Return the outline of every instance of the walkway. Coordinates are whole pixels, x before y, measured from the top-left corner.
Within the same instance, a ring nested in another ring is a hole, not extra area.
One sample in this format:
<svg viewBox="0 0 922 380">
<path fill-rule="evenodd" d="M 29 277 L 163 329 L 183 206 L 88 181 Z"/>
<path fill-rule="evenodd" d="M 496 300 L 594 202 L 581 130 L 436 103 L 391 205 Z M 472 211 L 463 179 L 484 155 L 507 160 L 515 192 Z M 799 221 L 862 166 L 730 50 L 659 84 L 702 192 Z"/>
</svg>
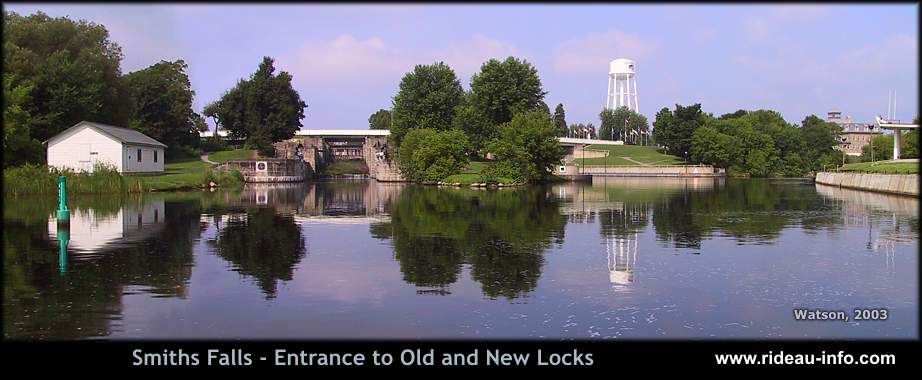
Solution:
<svg viewBox="0 0 922 380">
<path fill-rule="evenodd" d="M 200 156 L 201 160 L 207 163 L 214 165 L 218 165 L 219 163 L 211 161 L 208 158 L 208 154 L 204 154 Z"/>
<path fill-rule="evenodd" d="M 642 163 L 644 162 L 637 161 L 629 157 L 626 157 L 622 156 L 621 158 L 625 159 L 626 160 L 637 164 L 641 166 L 651 166 L 651 164 L 647 163 Z"/>
</svg>

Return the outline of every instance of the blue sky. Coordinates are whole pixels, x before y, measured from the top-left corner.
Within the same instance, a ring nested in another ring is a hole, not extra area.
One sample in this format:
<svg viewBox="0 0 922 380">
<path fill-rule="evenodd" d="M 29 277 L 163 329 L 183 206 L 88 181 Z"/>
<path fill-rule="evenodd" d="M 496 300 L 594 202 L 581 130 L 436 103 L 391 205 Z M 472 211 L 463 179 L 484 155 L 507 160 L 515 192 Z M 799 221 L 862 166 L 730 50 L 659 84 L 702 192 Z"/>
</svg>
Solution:
<svg viewBox="0 0 922 380">
<path fill-rule="evenodd" d="M 198 112 L 256 69 L 263 56 L 275 57 L 277 68 L 293 74 L 295 87 L 308 105 L 303 122 L 305 128 L 365 129 L 369 115 L 380 108 L 389 108 L 401 77 L 415 65 L 443 61 L 453 68 L 465 88 L 484 60 L 512 55 L 529 61 L 537 67 L 551 108 L 563 102 L 569 123 L 592 122 L 598 125 L 598 114 L 606 100 L 608 61 L 620 57 L 636 60 L 640 111 L 652 122 L 657 110 L 679 104 L 701 103 L 704 110 L 718 115 L 740 109 L 770 108 L 779 111 L 789 122 L 798 123 L 809 114 L 823 115 L 835 107 L 859 121 L 872 122 L 875 114 L 886 115 L 888 91 L 897 93 L 897 117 L 907 120 L 918 114 L 918 4 L 762 5 L 503 4 L 431 5 L 403 4 L 376 5 L 258 4 L 4 4 L 5 9 L 27 15 L 39 9 L 52 16 L 68 16 L 104 24 L 124 52 L 123 73 L 138 70 L 162 60 L 184 59 L 188 64 Z"/>
</svg>

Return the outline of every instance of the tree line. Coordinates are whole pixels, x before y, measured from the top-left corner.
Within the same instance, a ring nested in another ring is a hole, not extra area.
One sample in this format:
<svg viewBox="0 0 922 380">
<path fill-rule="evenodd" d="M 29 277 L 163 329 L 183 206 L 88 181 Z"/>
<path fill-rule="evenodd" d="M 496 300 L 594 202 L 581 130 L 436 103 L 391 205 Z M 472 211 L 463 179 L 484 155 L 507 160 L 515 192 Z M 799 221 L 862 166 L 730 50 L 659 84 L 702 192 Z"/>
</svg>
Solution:
<svg viewBox="0 0 922 380">
<path fill-rule="evenodd" d="M 135 129 L 167 145 L 167 158 L 196 155 L 201 143 L 198 132 L 208 130 L 205 116 L 214 118 L 217 125 L 256 148 L 270 149 L 273 141 L 291 137 L 301 126 L 305 104 L 291 86 L 291 75 L 283 72 L 277 74 L 268 56 L 249 80 L 242 80 L 219 100 L 205 108 L 204 116 L 192 111 L 194 94 L 188 75 L 188 65 L 182 60 L 162 61 L 140 70 L 123 74 L 120 66 L 123 55 L 121 47 L 110 39 L 108 30 L 101 24 L 65 17 L 53 18 L 40 11 L 25 17 L 14 12 L 4 12 L 3 36 L 4 167 L 44 163 L 45 153 L 41 142 L 84 120 Z"/>
<path fill-rule="evenodd" d="M 826 166 L 841 165 L 844 153 L 834 148 L 840 144 L 841 127 L 835 123 L 825 121 L 814 115 L 807 116 L 799 126 L 786 122 L 779 112 L 764 109 L 753 111 L 741 110 L 715 117 L 711 114 L 703 112 L 700 104 L 685 106 L 676 104 L 674 111 L 664 107 L 656 115 L 653 125 L 653 136 L 656 142 L 664 148 L 667 153 L 681 157 L 694 164 L 708 164 L 727 169 L 733 175 L 760 177 L 777 176 L 802 176 L 822 170 Z"/>
</svg>

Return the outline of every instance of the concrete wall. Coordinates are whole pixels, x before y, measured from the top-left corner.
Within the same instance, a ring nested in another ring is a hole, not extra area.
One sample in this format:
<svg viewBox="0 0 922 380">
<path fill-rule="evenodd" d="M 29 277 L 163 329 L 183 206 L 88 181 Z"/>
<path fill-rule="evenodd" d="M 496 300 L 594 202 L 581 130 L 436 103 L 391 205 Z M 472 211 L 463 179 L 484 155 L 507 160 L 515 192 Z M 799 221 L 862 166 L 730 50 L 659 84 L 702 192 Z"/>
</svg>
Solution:
<svg viewBox="0 0 922 380">
<path fill-rule="evenodd" d="M 581 168 L 580 173 L 596 175 L 627 176 L 672 176 L 705 177 L 724 176 L 725 172 L 721 169 L 716 169 L 711 166 L 701 165 L 703 166 L 585 166 Z"/>
<path fill-rule="evenodd" d="M 821 184 L 849 188 L 897 194 L 914 195 L 919 196 L 919 187 L 918 183 L 919 179 L 917 174 L 904 175 L 886 174 L 821 172 L 816 175 L 815 182 Z"/>
</svg>

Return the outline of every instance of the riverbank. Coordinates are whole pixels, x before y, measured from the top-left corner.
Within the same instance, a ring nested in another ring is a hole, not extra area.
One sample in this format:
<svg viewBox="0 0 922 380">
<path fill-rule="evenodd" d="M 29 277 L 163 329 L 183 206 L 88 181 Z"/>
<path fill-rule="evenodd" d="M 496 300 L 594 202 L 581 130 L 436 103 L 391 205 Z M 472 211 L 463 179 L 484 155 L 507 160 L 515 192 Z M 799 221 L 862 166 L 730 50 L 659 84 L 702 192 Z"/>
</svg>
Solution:
<svg viewBox="0 0 922 380">
<path fill-rule="evenodd" d="M 918 174 L 891 174 L 869 173 L 841 172 L 821 172 L 816 175 L 815 182 L 821 184 L 846 188 L 879 192 L 894 194 L 915 196 L 919 196 Z"/>
<path fill-rule="evenodd" d="M 44 165 L 27 165 L 4 169 L 4 196 L 14 196 L 56 194 L 58 177 L 62 175 L 66 177 L 68 192 L 74 194 L 106 194 L 137 193 L 157 191 L 172 191 L 195 190 L 214 187 L 235 187 L 243 184 L 243 179 L 239 172 L 227 172 L 215 171 L 211 165 L 196 157 L 166 164 L 163 174 L 135 175 L 123 175 L 114 168 L 99 166 L 92 173 L 76 172 L 69 170 L 53 170 Z"/>
</svg>

